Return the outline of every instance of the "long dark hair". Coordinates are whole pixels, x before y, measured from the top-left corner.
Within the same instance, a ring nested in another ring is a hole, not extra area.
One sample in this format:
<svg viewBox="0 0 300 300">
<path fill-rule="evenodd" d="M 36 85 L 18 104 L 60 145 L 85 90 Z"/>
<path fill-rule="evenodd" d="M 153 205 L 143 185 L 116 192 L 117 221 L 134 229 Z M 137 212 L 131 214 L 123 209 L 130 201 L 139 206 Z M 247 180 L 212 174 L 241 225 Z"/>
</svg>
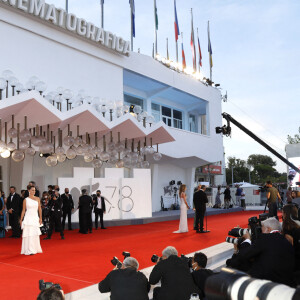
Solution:
<svg viewBox="0 0 300 300">
<path fill-rule="evenodd" d="M 295 228 L 300 228 L 299 221 L 297 220 L 298 218 L 298 210 L 296 206 L 292 204 L 288 204 L 283 207 L 283 212 L 285 215 L 284 220 L 283 218 L 282 229 L 283 233 L 290 231 Z"/>
</svg>

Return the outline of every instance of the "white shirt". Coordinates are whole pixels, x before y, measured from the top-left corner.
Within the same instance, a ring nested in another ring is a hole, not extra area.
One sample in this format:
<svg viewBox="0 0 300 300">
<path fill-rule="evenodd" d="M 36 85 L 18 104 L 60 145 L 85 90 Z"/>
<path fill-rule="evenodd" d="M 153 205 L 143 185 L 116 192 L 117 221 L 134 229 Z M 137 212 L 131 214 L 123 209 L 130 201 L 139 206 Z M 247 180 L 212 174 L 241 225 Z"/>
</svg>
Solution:
<svg viewBox="0 0 300 300">
<path fill-rule="evenodd" d="M 99 197 L 97 197 L 97 207 L 98 209 L 102 209 L 102 205 L 101 196 Z"/>
</svg>

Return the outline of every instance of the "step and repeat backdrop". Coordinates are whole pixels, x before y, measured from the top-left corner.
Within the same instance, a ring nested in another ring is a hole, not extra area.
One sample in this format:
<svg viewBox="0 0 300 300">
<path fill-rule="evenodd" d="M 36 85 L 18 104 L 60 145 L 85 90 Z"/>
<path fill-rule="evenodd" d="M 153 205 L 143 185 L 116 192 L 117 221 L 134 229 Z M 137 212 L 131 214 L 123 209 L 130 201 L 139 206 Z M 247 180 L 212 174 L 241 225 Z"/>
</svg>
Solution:
<svg viewBox="0 0 300 300">
<path fill-rule="evenodd" d="M 96 194 L 96 190 L 101 190 L 101 196 L 104 196 L 106 207 L 106 213 L 104 216 L 104 220 L 128 219 L 152 217 L 151 177 L 151 169 L 133 169 L 133 178 L 124 178 L 124 169 L 110 168 L 105 169 L 105 178 L 94 178 L 94 168 L 79 168 L 75 167 L 73 170 L 73 178 L 58 178 L 58 184 L 60 187 L 60 192 L 63 193 L 65 188 L 69 188 L 70 192 L 73 197 L 75 207 L 72 218 L 72 222 L 78 222 L 78 202 L 82 189 L 87 189 L 89 195 Z"/>
</svg>

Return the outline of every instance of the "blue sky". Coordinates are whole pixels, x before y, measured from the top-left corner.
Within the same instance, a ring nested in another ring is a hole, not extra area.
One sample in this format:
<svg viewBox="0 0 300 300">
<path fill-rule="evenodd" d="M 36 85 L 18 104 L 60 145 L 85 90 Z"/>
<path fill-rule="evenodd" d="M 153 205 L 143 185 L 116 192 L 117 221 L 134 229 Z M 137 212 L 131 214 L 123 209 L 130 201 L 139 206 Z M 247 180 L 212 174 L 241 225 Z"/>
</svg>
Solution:
<svg viewBox="0 0 300 300">
<path fill-rule="evenodd" d="M 300 0 L 293 0 L 177 0 L 177 11 L 180 29 L 183 33 L 184 45 L 187 65 L 192 66 L 190 42 L 191 23 L 190 9 L 193 8 L 195 33 L 198 26 L 203 59 L 203 74 L 209 77 L 209 68 L 207 48 L 207 21 L 210 21 L 211 40 L 213 52 L 213 81 L 221 84 L 223 94 L 228 91 L 228 102 L 222 104 L 223 110 L 231 115 L 269 144 L 281 154 L 285 155 L 284 148 L 287 135 L 297 133 L 300 122 L 299 95 L 300 97 L 300 61 L 299 57 L 300 47 Z M 140 48 L 141 53 L 151 55 L 154 38 L 154 25 L 153 0 L 135 0 L 136 20 L 136 37 L 134 41 L 134 51 Z M 105 0 L 105 13 L 104 28 L 113 32 L 125 38 L 130 40 L 130 12 L 128 0 Z M 169 47 L 170 57 L 175 60 L 174 19 L 173 0 L 157 0 L 159 26 L 158 33 L 158 52 L 166 56 L 166 38 L 169 37 Z M 251 154 L 266 154 L 276 158 L 233 125 L 231 138 L 224 138 L 224 143 L 226 156 L 234 156 L 245 159 Z M 69 11 L 100 26 L 100 0 L 69 0 Z M 58 7 L 65 7 L 65 0 L 46 0 Z M 282 172 L 286 170 L 286 165 L 278 160 L 277 169 Z"/>
</svg>

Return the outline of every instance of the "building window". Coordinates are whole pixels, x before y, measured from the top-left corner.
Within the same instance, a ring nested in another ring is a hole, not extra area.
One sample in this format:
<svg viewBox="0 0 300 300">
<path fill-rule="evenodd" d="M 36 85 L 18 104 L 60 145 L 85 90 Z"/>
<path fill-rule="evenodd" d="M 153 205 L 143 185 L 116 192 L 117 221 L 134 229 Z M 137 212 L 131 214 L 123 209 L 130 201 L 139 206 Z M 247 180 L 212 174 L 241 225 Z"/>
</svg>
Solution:
<svg viewBox="0 0 300 300">
<path fill-rule="evenodd" d="M 172 126 L 172 109 L 167 107 L 162 106 L 162 119 L 165 124 L 169 126 Z"/>
<path fill-rule="evenodd" d="M 160 115 L 160 105 L 153 103 L 151 103 L 152 114 L 155 119 L 155 122 L 159 122 L 161 120 Z"/>
<path fill-rule="evenodd" d="M 197 125 L 197 119 L 195 115 L 190 114 L 189 117 L 189 131 L 194 132 L 198 133 L 196 132 L 198 132 Z"/>
<path fill-rule="evenodd" d="M 175 128 L 182 129 L 182 112 L 180 111 L 178 111 L 174 109 L 173 112 L 173 127 Z"/>
<path fill-rule="evenodd" d="M 133 105 L 137 105 L 141 106 L 142 109 L 144 109 L 144 103 L 143 99 L 138 98 L 133 96 L 127 95 L 129 94 L 124 94 L 124 104 L 129 105 L 127 106 Z"/>
</svg>

